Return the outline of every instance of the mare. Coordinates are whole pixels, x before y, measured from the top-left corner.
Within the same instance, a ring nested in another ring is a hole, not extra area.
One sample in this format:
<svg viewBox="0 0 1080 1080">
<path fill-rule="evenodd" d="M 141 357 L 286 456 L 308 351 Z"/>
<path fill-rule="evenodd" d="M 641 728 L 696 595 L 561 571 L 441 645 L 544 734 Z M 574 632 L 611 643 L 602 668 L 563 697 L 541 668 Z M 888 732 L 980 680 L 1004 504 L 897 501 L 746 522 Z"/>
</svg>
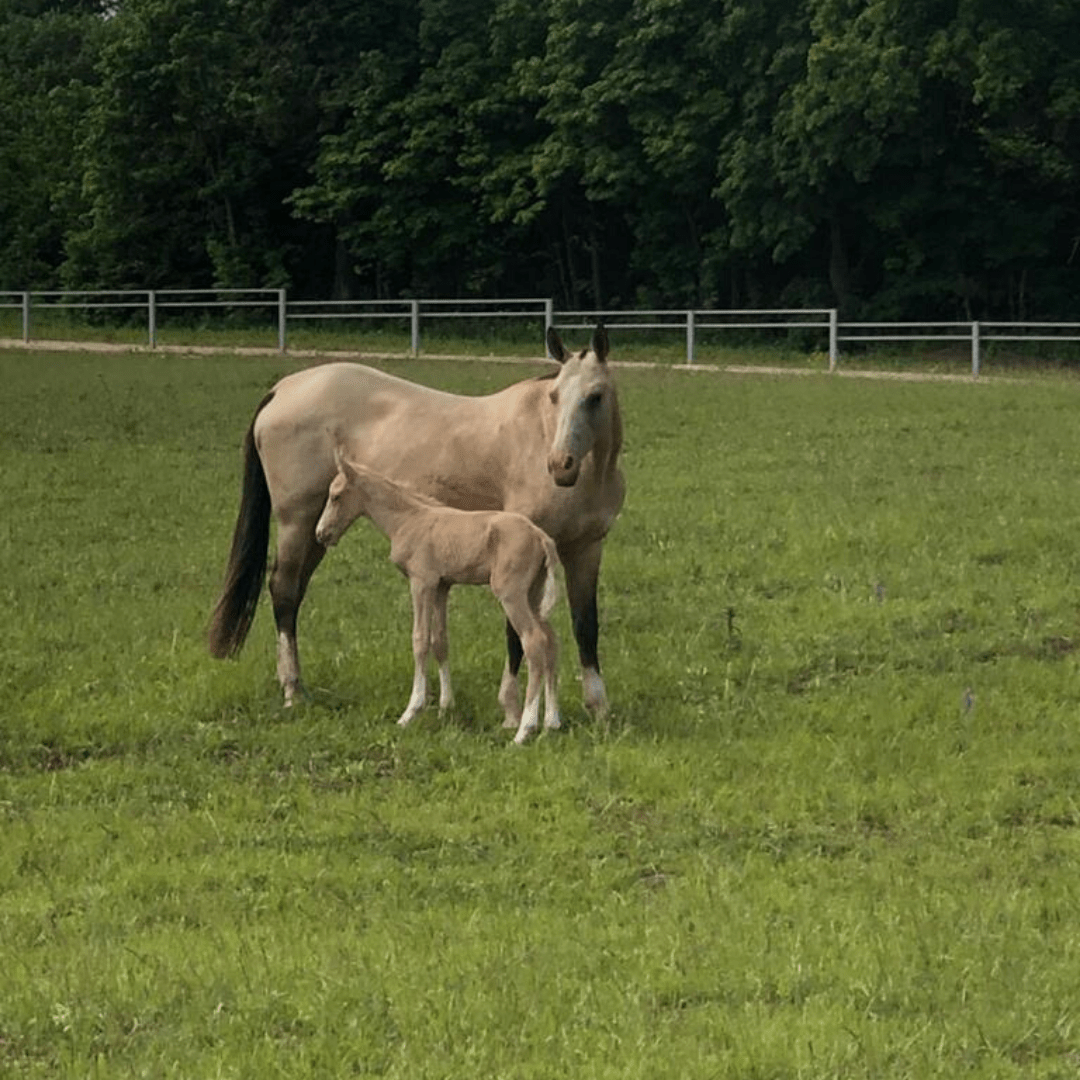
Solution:
<svg viewBox="0 0 1080 1080">
<path fill-rule="evenodd" d="M 560 367 L 552 374 L 527 379 L 485 396 L 465 396 L 437 391 L 356 363 L 329 363 L 284 376 L 261 402 L 244 438 L 241 498 L 223 585 L 209 628 L 209 648 L 214 657 L 234 656 L 243 645 L 254 616 L 266 570 L 271 514 L 276 520 L 276 557 L 268 580 L 277 634 L 277 675 L 288 707 L 302 690 L 296 618 L 308 584 L 325 551 L 314 532 L 335 472 L 335 445 L 340 442 L 351 459 L 448 505 L 467 510 L 511 510 L 525 515 L 554 539 L 562 562 L 587 707 L 597 716 L 607 710 L 607 697 L 598 659 L 597 586 L 604 540 L 621 507 L 626 489 L 618 461 L 622 440 L 620 409 L 608 361 L 607 331 L 597 325 L 588 348 L 568 352 L 553 327 L 547 334 L 548 351 Z M 509 721 L 521 718 L 517 677 L 524 651 L 515 630 L 507 625 L 508 654 L 500 695 Z"/>
<path fill-rule="evenodd" d="M 546 701 L 544 728 L 560 727 L 557 700 L 557 640 L 547 618 L 556 601 L 557 550 L 551 538 L 523 515 L 505 511 L 465 511 L 435 502 L 346 459 L 337 452 L 338 472 L 330 486 L 327 501 L 314 531 L 320 545 L 331 548 L 358 517 L 365 516 L 391 541 L 390 559 L 409 579 L 413 605 L 414 682 L 411 697 L 398 723 L 406 726 L 427 704 L 427 658 L 434 652 L 440 675 L 440 712 L 452 704 L 446 625 L 447 601 L 452 584 L 488 584 L 522 643 L 528 671 L 525 705 L 514 740 L 519 745 L 538 729 L 541 681 Z"/>
</svg>

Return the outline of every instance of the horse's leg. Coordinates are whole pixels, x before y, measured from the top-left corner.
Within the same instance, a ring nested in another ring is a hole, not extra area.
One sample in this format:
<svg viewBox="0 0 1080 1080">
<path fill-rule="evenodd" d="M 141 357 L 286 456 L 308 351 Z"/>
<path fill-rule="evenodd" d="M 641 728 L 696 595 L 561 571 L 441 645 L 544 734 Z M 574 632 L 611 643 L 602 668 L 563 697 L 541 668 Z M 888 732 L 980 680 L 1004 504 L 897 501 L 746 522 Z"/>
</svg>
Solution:
<svg viewBox="0 0 1080 1080">
<path fill-rule="evenodd" d="M 565 573 L 567 592 L 571 612 L 573 631 L 577 643 L 582 671 L 582 681 L 585 704 L 595 717 L 600 718 L 607 712 L 608 702 L 604 683 L 601 676 L 597 649 L 599 629 L 597 607 L 597 587 L 602 551 L 602 540 L 586 547 L 574 549 L 568 553 L 560 551 Z"/>
<path fill-rule="evenodd" d="M 431 645 L 432 621 L 431 615 L 434 602 L 434 590 L 422 583 L 416 578 L 409 578 L 413 604 L 413 619 L 412 640 L 414 659 L 414 676 L 412 692 L 408 703 L 397 724 L 406 726 L 425 706 L 427 694 L 427 682 L 426 669 L 428 656 Z"/>
<path fill-rule="evenodd" d="M 499 689 L 498 700 L 503 708 L 505 716 L 503 727 L 518 729 L 522 714 L 518 676 L 524 653 L 521 640 L 512 623 L 508 619 L 506 623 L 507 657 Z"/>
<path fill-rule="evenodd" d="M 312 574 L 326 551 L 314 538 L 314 519 L 298 519 L 286 525 L 279 525 L 276 557 L 268 582 L 273 607 L 277 636 L 277 676 L 283 692 L 285 708 L 294 705 L 297 694 L 303 694 L 297 639 L 297 620 L 298 612 Z"/>
<path fill-rule="evenodd" d="M 453 706 L 453 692 L 451 683 L 448 659 L 447 605 L 450 586 L 441 583 L 435 593 L 431 632 L 431 645 L 438 666 L 440 682 L 439 709 L 441 713 Z"/>
</svg>

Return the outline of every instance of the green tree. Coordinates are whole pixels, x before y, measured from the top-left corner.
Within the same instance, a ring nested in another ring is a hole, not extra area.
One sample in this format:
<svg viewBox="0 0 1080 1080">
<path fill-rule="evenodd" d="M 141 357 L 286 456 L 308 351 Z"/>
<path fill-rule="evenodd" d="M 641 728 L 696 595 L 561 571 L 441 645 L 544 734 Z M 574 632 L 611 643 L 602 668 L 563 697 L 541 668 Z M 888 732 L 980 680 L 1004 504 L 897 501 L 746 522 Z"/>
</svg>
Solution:
<svg viewBox="0 0 1080 1080">
<path fill-rule="evenodd" d="M 493 0 L 423 0 L 415 5 L 399 5 L 393 24 L 379 26 L 354 54 L 349 72 L 340 79 L 337 95 L 342 107 L 338 124 L 323 136 L 313 171 L 313 182 L 295 193 L 294 203 L 301 218 L 332 224 L 344 242 L 367 291 L 379 296 L 400 292 L 454 295 L 496 290 L 510 278 L 524 220 L 514 168 L 534 123 L 507 79 L 521 41 L 528 37 L 533 19 L 531 7 L 516 3 L 513 18 Z"/>
<path fill-rule="evenodd" d="M 83 227 L 70 238 L 67 279 L 120 286 L 217 285 L 225 287 L 287 284 L 301 238 L 284 201 L 300 177 L 313 139 L 318 110 L 309 92 L 314 77 L 293 22 L 303 11 L 275 0 L 125 0 L 109 23 L 109 36 L 101 58 L 101 82 L 85 119 L 83 149 L 84 184 L 90 207 Z"/>
<path fill-rule="evenodd" d="M 0 0 L 0 288 L 55 287 L 67 232 L 79 215 L 81 179 L 74 142 L 95 80 L 95 64 L 104 22 L 98 3 L 45 3 L 40 0 Z"/>
</svg>

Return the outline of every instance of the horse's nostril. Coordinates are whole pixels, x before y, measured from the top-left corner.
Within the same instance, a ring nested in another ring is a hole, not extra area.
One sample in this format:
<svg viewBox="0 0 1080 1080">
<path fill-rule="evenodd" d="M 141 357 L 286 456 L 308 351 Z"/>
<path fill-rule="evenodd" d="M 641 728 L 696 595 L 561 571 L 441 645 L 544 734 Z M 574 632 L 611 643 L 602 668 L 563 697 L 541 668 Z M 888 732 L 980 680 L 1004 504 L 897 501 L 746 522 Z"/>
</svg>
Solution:
<svg viewBox="0 0 1080 1080">
<path fill-rule="evenodd" d="M 574 463 L 574 458 L 568 455 L 563 459 L 562 466 L 563 470 L 568 471 L 573 467 Z"/>
</svg>

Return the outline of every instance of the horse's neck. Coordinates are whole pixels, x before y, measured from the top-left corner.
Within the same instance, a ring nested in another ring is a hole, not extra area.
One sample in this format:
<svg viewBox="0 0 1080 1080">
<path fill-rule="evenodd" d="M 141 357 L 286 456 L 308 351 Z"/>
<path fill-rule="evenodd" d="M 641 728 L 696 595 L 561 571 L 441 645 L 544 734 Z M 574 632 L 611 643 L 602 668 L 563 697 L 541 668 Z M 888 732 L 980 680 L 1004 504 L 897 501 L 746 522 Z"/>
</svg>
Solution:
<svg viewBox="0 0 1080 1080">
<path fill-rule="evenodd" d="M 604 434 L 602 438 L 598 439 L 596 448 L 598 471 L 607 472 L 615 463 L 621 450 L 622 442 L 622 426 L 620 410 L 617 396 L 613 395 L 611 402 L 611 423 L 610 430 Z"/>
<path fill-rule="evenodd" d="M 606 429 L 598 430 L 590 452 L 593 474 L 600 484 L 605 484 L 616 467 L 622 444 L 622 426 L 617 397 L 612 399 L 611 412 L 611 425 Z"/>
</svg>

